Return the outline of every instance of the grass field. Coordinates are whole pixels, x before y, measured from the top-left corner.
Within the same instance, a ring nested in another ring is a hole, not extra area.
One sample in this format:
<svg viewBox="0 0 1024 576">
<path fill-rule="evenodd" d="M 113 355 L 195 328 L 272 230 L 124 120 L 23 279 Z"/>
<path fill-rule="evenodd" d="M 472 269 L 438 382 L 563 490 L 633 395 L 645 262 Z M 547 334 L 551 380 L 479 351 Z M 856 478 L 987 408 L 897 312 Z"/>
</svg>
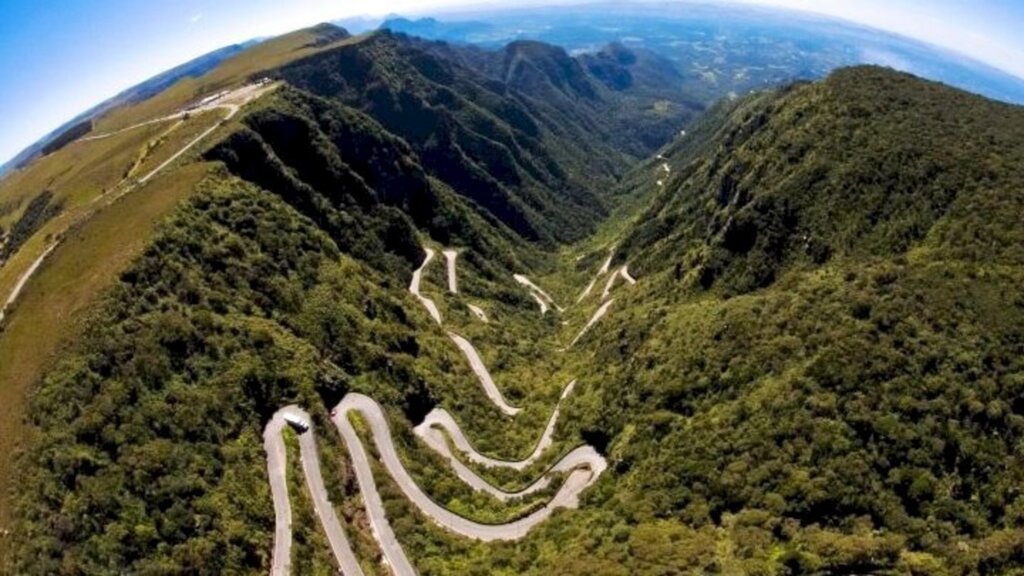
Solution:
<svg viewBox="0 0 1024 576">
<path fill-rule="evenodd" d="M 0 268 L 0 302 L 5 302 L 21 276 L 55 238 L 96 209 L 96 202 L 104 193 L 114 189 L 132 164 L 140 149 L 166 127 L 149 127 L 104 140 L 76 143 L 31 165 L 28 169 L 13 175 L 0 183 L 0 201 L 12 203 L 19 207 L 0 219 L 0 226 L 7 228 L 19 217 L 31 198 L 45 190 L 53 191 L 56 201 L 63 202 L 63 211 L 47 223 L 30 238 L 13 257 Z"/>
<path fill-rule="evenodd" d="M 62 149 L 0 179 L 0 227 L 9 228 L 20 216 L 30 200 L 45 189 L 55 193 L 55 200 L 64 202 L 65 209 L 61 219 L 73 219 L 75 209 L 90 202 L 119 183 L 133 169 L 146 147 L 157 140 L 174 125 L 170 122 L 150 125 L 99 140 L 75 142 Z M 313 28 L 295 32 L 261 43 L 230 59 L 202 77 L 184 79 L 162 93 L 143 102 L 117 109 L 97 121 L 93 134 L 102 134 L 171 114 L 206 95 L 228 88 L 239 87 L 262 70 L 269 70 L 293 60 L 345 44 L 359 41 L 363 36 L 319 44 L 325 31 Z M 204 113 L 187 120 L 184 125 L 169 133 L 160 146 L 155 146 L 136 169 L 136 173 L 144 173 L 147 167 L 158 165 L 160 156 L 173 154 L 175 141 L 187 142 L 189 133 L 198 134 L 213 121 L 211 113 Z M 39 255 L 39 250 L 34 254 L 20 255 L 0 272 L 0 297 L 7 292 L 20 274 Z M 44 235 L 60 232 L 60 226 L 40 232 Z"/>
<path fill-rule="evenodd" d="M 89 217 L 98 208 L 101 197 L 105 202 L 128 190 L 134 180 L 148 174 L 198 136 L 221 120 L 225 110 L 217 109 L 199 114 L 184 120 L 155 124 L 99 140 L 77 142 L 51 156 L 39 160 L 28 168 L 0 182 L 0 203 L 10 207 L 0 218 L 0 225 L 7 229 L 15 222 L 33 197 L 44 190 L 50 190 L 64 206 L 62 212 L 37 231 L 8 262 L 0 266 L 0 303 L 5 302 L 21 276 L 53 241 L 77 223 Z M 184 157 L 193 158 L 203 148 L 201 143 Z M 206 139 L 215 142 L 218 132 Z M 222 130 L 228 130 L 233 124 L 228 123 Z"/>
<path fill-rule="evenodd" d="M 0 333 L 0 424 L 0 527 L 6 526 L 10 517 L 10 485 L 13 462 L 24 433 L 22 425 L 24 405 L 32 386 L 43 373 L 62 343 L 80 333 L 84 314 L 100 295 L 115 282 L 121 272 L 144 247 L 155 225 L 181 200 L 189 195 L 196 185 L 211 168 L 209 164 L 193 164 L 176 171 L 164 173 L 133 193 L 122 198 L 67 234 L 67 238 L 45 263 L 10 313 L 9 320 Z M 0 537 L 0 559 L 5 556 L 4 540 Z"/>
<path fill-rule="evenodd" d="M 131 175 L 132 178 L 140 178 L 150 173 L 168 159 L 205 131 L 220 121 L 225 116 L 225 111 L 217 109 L 179 122 L 168 123 L 167 130 L 151 142 L 139 156 L 137 165 Z"/>
<path fill-rule="evenodd" d="M 183 79 L 164 92 L 144 102 L 115 110 L 97 121 L 95 131 L 100 132 L 112 131 L 153 118 L 171 114 L 190 103 L 200 100 L 205 96 L 223 90 L 240 86 L 262 71 L 273 69 L 295 60 L 346 44 L 360 41 L 365 36 L 358 36 L 330 43 L 315 45 L 320 35 L 315 28 L 293 32 L 259 44 L 227 60 L 215 69 L 200 77 Z"/>
<path fill-rule="evenodd" d="M 25 169 L 14 173 L 0 182 L 0 203 L 18 206 L 0 217 L 0 226 L 7 228 L 21 216 L 24 207 L 32 197 L 45 190 L 53 191 L 56 199 L 65 202 L 65 213 L 87 203 L 104 191 L 113 188 L 122 178 L 131 165 L 138 150 L 168 126 L 154 125 L 100 140 L 76 142 L 53 154 L 38 160 Z"/>
</svg>

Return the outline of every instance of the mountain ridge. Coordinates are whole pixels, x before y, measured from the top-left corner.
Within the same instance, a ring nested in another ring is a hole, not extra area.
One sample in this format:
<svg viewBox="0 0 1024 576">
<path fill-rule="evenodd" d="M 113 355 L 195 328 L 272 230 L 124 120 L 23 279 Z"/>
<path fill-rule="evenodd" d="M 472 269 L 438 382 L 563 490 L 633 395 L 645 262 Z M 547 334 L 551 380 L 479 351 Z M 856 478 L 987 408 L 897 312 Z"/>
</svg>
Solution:
<svg viewBox="0 0 1024 576">
<path fill-rule="evenodd" d="M 707 235 L 709 252 L 685 265 L 697 269 L 706 288 L 724 274 L 746 276 L 732 281 L 740 292 L 765 286 L 774 279 L 776 266 L 795 256 L 821 265 L 832 257 L 863 252 L 881 256 L 883 249 L 903 254 L 915 246 L 967 198 L 997 180 L 1019 178 L 1011 167 L 993 158 L 1019 156 L 1008 139 L 1023 134 L 1021 107 L 994 102 L 874 66 L 840 70 L 821 84 L 782 91 L 779 97 L 759 97 L 766 104 L 745 114 L 719 140 L 717 156 L 686 166 L 683 173 L 667 180 L 666 189 L 648 214 L 647 228 L 640 227 L 626 244 L 659 241 L 652 229 L 664 226 L 671 210 L 665 204 L 675 202 L 678 210 L 702 212 L 698 201 L 713 201 L 717 211 L 703 213 L 701 226 L 689 233 Z M 728 272 L 716 260 L 731 256 L 748 259 L 744 271 Z M 989 252 L 1009 257 L 1015 241 L 1001 237 Z M 692 197 L 673 188 L 708 189 L 707 195 Z M 986 147 L 955 145 L 971 140 L 987 142 Z M 765 173 L 777 173 L 780 181 L 765 181 Z M 972 248 L 975 260 L 987 257 L 979 248 Z M 850 149 L 863 152 L 838 161 Z M 933 148 L 947 152 L 941 156 L 933 154 Z M 1007 261 L 1019 265 L 1019 255 Z"/>
<path fill-rule="evenodd" d="M 489 68 L 472 66 L 466 63 L 514 58 L 511 52 L 481 53 L 427 45 L 413 39 L 380 31 L 359 42 L 289 64 L 275 74 L 296 87 L 342 102 L 377 117 L 387 129 L 407 141 L 429 167 L 459 193 L 475 190 L 473 200 L 530 239 L 577 238 L 582 230 L 574 223 L 603 214 L 602 200 L 586 190 L 596 181 L 612 182 L 624 170 L 629 152 L 643 146 L 612 134 L 612 125 L 600 117 L 613 101 L 596 99 L 593 82 L 576 62 L 554 48 L 542 48 L 543 59 L 560 53 L 567 68 L 549 70 L 558 80 L 564 72 L 579 79 L 565 84 L 568 94 L 547 81 L 525 85 L 504 83 L 495 75 L 482 74 Z M 580 218 L 569 218 L 567 213 L 553 208 L 552 199 L 556 193 L 572 203 Z M 560 230 L 555 237 L 541 231 L 537 218 L 554 218 L 549 230 Z M 589 175 L 581 168 L 586 163 L 601 170 Z M 607 134 L 607 145 L 593 134 Z M 594 103 L 586 107 L 576 106 L 580 100 Z M 548 98 L 554 88 L 562 97 Z"/>
</svg>

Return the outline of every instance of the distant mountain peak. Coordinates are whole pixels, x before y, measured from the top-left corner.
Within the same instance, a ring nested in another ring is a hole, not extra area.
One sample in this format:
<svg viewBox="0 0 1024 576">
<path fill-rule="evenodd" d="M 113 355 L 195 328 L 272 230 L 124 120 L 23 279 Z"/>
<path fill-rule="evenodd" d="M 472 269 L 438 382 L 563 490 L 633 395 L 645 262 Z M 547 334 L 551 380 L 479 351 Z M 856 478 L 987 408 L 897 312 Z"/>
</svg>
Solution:
<svg viewBox="0 0 1024 576">
<path fill-rule="evenodd" d="M 329 23 L 321 23 L 309 28 L 310 32 L 315 35 L 315 39 L 309 43 L 309 46 L 324 46 L 332 43 L 341 40 L 351 37 L 351 34 L 344 28 L 335 24 Z"/>
<path fill-rule="evenodd" d="M 579 95 L 589 99 L 597 98 L 597 90 L 578 61 L 570 56 L 563 48 L 531 40 L 520 40 L 508 44 L 504 51 L 504 69 L 503 77 L 512 86 L 525 86 L 536 83 L 546 83 L 561 93 Z"/>
</svg>

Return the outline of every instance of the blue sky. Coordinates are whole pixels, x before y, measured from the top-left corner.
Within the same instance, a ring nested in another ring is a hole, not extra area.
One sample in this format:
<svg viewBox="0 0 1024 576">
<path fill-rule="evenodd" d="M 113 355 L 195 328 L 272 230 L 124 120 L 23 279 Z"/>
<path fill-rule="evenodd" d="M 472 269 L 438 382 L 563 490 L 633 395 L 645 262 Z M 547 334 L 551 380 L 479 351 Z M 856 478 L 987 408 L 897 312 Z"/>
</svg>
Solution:
<svg viewBox="0 0 1024 576">
<path fill-rule="evenodd" d="M 380 0 L 371 4 L 347 0 L 123 0 L 4 0 L 0 13 L 0 68 L 3 72 L 0 95 L 0 164 L 70 118 L 121 90 L 205 52 L 253 37 L 277 34 L 322 21 L 364 13 L 408 13 L 461 4 L 481 4 L 481 0 Z M 747 3 L 782 6 L 833 15 L 914 37 L 961 51 L 1024 78 L 1024 0 L 739 0 Z"/>
</svg>

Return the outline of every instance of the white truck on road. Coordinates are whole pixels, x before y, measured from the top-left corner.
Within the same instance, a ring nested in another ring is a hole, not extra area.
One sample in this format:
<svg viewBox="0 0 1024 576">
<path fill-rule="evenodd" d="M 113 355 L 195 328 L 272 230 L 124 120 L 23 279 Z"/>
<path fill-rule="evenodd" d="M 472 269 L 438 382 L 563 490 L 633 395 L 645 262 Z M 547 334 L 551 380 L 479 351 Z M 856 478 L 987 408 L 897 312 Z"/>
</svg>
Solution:
<svg viewBox="0 0 1024 576">
<path fill-rule="evenodd" d="M 310 424 L 303 418 L 294 414 L 288 413 L 284 415 L 284 420 L 300 434 L 307 432 L 310 428 Z"/>
</svg>

